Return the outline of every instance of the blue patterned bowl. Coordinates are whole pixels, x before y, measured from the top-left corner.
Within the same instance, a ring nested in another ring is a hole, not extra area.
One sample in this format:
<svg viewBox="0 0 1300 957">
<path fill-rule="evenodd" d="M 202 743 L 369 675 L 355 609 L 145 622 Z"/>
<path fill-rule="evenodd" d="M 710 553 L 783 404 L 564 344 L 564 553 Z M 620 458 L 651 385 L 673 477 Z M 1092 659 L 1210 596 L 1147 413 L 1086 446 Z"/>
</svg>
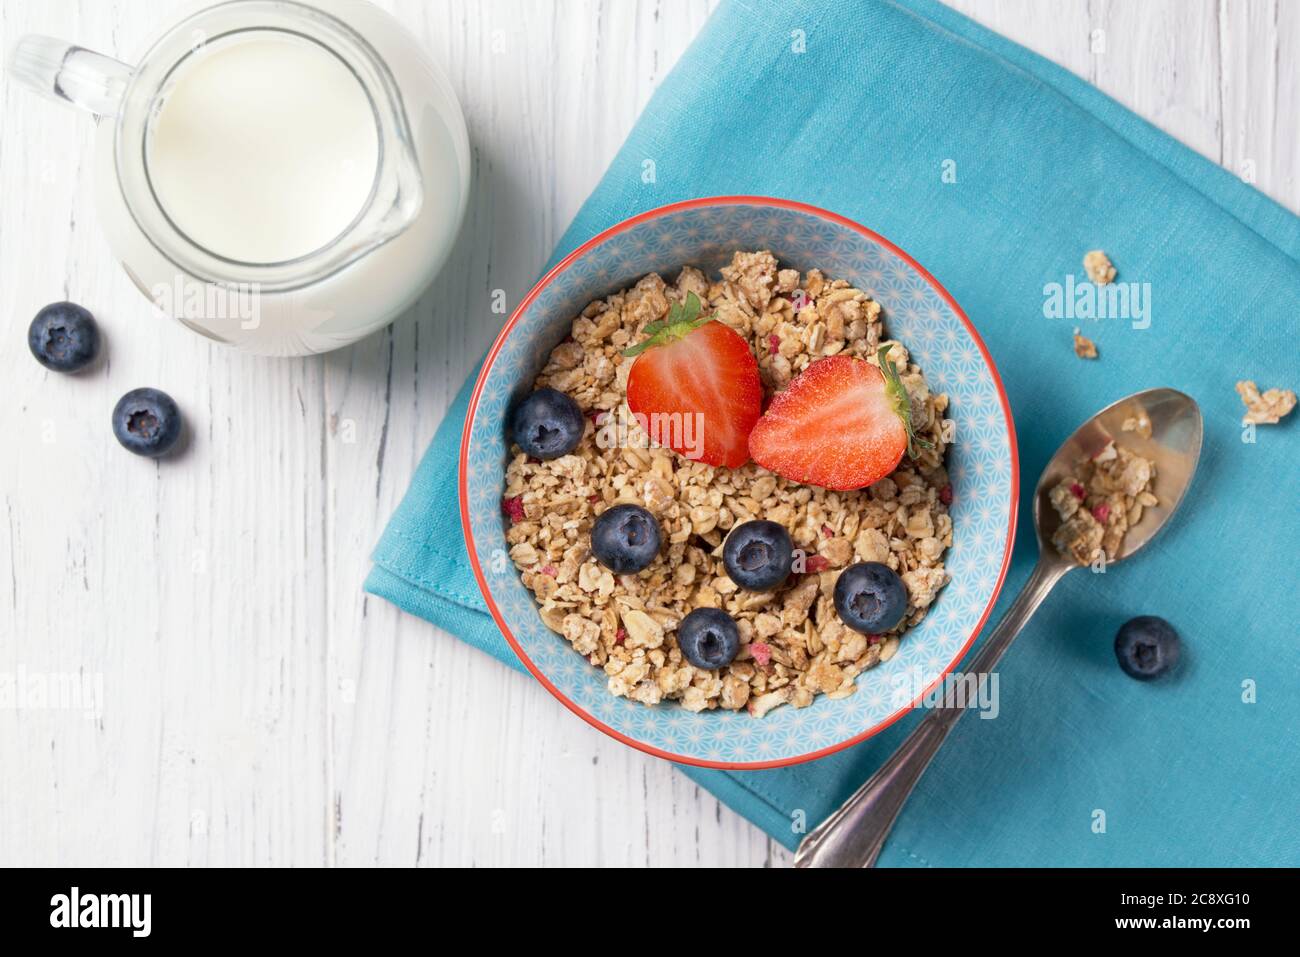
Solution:
<svg viewBox="0 0 1300 957">
<path fill-rule="evenodd" d="M 639 215 L 596 236 L 559 263 L 529 293 L 501 332 L 481 372 L 469 408 L 460 459 L 460 501 L 466 543 L 483 596 L 503 634 L 530 671 L 572 711 L 597 728 L 636 748 L 677 762 L 729 769 L 776 767 L 820 757 L 863 740 L 900 718 L 964 656 L 989 614 L 1002 583 L 1013 545 L 1018 479 L 1016 444 L 1007 397 L 986 349 L 967 317 L 943 288 L 902 250 L 864 227 L 829 212 L 798 203 L 758 197 L 720 197 L 681 202 Z M 508 452 L 506 413 L 535 378 L 551 349 L 567 335 L 572 319 L 591 301 L 630 285 L 649 272 L 674 273 L 688 263 L 714 274 L 736 249 L 771 249 L 783 265 L 805 270 L 816 267 L 861 289 L 883 304 L 887 332 L 904 343 L 935 390 L 948 393 L 957 429 L 947 462 L 953 485 L 953 544 L 944 560 L 951 579 L 924 620 L 907 634 L 895 657 L 858 677 L 858 693 L 837 701 L 821 696 L 808 708 L 780 707 L 761 719 L 723 710 L 690 713 L 673 701 L 652 707 L 609 694 L 605 676 L 542 623 L 533 599 L 508 559 L 501 503 Z"/>
</svg>

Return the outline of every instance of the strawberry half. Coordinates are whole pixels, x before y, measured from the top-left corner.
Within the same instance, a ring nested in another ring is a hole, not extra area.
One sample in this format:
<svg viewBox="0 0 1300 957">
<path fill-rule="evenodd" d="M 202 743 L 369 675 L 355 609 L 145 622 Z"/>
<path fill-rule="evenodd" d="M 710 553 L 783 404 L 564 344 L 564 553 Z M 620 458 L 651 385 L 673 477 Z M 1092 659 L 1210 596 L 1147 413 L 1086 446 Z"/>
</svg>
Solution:
<svg viewBox="0 0 1300 957">
<path fill-rule="evenodd" d="M 880 368 L 853 356 L 837 355 L 813 362 L 782 392 L 776 395 L 750 435 L 749 452 L 757 464 L 790 480 L 841 491 L 863 488 L 892 473 L 915 438 L 912 430 L 910 400 L 893 363 L 887 358 L 888 346 L 879 351 Z"/>
<path fill-rule="evenodd" d="M 626 350 L 624 356 L 637 356 L 627 380 L 627 405 L 656 444 L 670 448 L 688 458 L 715 466 L 739 467 L 748 461 L 748 436 L 761 413 L 762 389 L 757 363 L 747 342 L 728 326 L 699 315 L 702 303 L 694 293 L 688 293 L 685 302 L 674 305 L 666 319 L 648 324 L 643 331 L 650 337 Z"/>
</svg>

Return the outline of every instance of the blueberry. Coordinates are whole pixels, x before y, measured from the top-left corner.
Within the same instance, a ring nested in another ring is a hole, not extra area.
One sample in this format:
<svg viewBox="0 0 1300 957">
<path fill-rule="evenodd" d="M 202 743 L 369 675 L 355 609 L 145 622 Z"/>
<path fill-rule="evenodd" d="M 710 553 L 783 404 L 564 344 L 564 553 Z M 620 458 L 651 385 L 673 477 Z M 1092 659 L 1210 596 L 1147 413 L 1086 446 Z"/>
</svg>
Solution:
<svg viewBox="0 0 1300 957">
<path fill-rule="evenodd" d="M 540 460 L 549 460 L 569 454 L 577 447 L 584 433 L 585 419 L 577 403 L 565 394 L 551 388 L 542 388 L 533 392 L 519 403 L 512 416 L 512 433 L 514 440 L 527 455 Z"/>
<path fill-rule="evenodd" d="M 1153 616 L 1140 616 L 1129 620 L 1120 627 L 1115 639 L 1115 653 L 1121 667 L 1127 675 L 1139 680 L 1149 680 L 1164 674 L 1176 665 L 1180 657 L 1181 645 L 1179 636 L 1173 627 L 1164 619 Z"/>
<path fill-rule="evenodd" d="M 661 531 L 658 523 L 651 513 L 639 506 L 628 504 L 611 506 L 595 520 L 591 532 L 591 549 L 598 561 L 610 570 L 618 574 L 638 572 L 648 566 L 658 554 L 661 544 Z"/>
<path fill-rule="evenodd" d="M 733 529 L 726 539 L 723 551 L 724 564 L 731 579 L 740 587 L 755 591 L 767 591 L 780 585 L 790 574 L 793 549 L 791 537 L 783 526 L 773 521 L 757 520 L 743 523 Z"/>
<path fill-rule="evenodd" d="M 28 329 L 28 343 L 33 356 L 48 369 L 60 372 L 72 372 L 82 369 L 95 359 L 100 347 L 100 337 L 97 325 L 91 313 L 82 306 L 69 302 L 58 302 L 46 306 L 37 313 Z"/>
<path fill-rule="evenodd" d="M 122 446 L 135 454 L 152 457 L 162 456 L 172 449 L 180 437 L 182 422 L 181 413 L 173 399 L 165 393 L 151 388 L 139 388 L 126 393 L 118 402 L 112 413 L 113 432 Z"/>
<path fill-rule="evenodd" d="M 684 617 L 678 627 L 677 641 L 684 658 L 693 666 L 707 670 L 714 670 L 724 667 L 733 661 L 739 649 L 740 641 L 738 627 L 730 615 L 718 609 L 704 607 L 695 609 Z"/>
<path fill-rule="evenodd" d="M 852 564 L 839 575 L 834 590 L 834 604 L 841 619 L 848 627 L 861 633 L 876 634 L 889 631 L 901 621 L 906 610 L 908 597 L 906 587 L 898 575 L 886 565 L 876 562 Z"/>
</svg>

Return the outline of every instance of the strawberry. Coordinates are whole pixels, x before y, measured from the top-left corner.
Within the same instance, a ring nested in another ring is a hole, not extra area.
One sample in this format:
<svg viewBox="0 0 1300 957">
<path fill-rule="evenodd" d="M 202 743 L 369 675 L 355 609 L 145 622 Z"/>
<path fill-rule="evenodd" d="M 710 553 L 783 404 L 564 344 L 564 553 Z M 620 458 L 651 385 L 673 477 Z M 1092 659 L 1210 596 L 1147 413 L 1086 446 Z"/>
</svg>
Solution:
<svg viewBox="0 0 1300 957">
<path fill-rule="evenodd" d="M 915 440 L 912 429 L 910 400 L 893 362 L 887 358 L 887 346 L 879 351 L 880 368 L 853 356 L 837 355 L 813 362 L 780 393 L 775 396 L 749 436 L 749 452 L 756 463 L 790 480 L 840 491 L 863 488 L 892 473 Z"/>
<path fill-rule="evenodd" d="M 674 305 L 666 319 L 648 324 L 643 331 L 650 337 L 624 351 L 623 355 L 636 358 L 627 380 L 628 407 L 656 444 L 670 448 L 687 457 L 714 466 L 738 467 L 749 461 L 748 436 L 761 413 L 762 387 L 755 358 L 746 340 L 724 324 L 699 315 L 702 303 L 694 293 L 688 293 L 685 302 Z"/>
</svg>

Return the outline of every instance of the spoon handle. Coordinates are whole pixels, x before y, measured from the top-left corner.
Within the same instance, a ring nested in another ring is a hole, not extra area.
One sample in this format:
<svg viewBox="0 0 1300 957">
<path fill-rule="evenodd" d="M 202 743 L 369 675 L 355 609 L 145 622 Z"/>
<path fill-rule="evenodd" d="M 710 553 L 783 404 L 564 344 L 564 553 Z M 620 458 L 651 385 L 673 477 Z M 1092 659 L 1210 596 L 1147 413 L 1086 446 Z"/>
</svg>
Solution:
<svg viewBox="0 0 1300 957">
<path fill-rule="evenodd" d="M 862 787 L 838 809 L 804 838 L 796 853 L 794 867 L 872 867 L 911 792 L 965 709 L 957 706 L 955 687 L 948 687 L 943 707 L 931 709 L 895 752 Z M 1072 567 L 1053 555 L 1042 555 L 1024 588 L 973 659 L 969 672 L 983 681 L 1061 576 Z"/>
</svg>

